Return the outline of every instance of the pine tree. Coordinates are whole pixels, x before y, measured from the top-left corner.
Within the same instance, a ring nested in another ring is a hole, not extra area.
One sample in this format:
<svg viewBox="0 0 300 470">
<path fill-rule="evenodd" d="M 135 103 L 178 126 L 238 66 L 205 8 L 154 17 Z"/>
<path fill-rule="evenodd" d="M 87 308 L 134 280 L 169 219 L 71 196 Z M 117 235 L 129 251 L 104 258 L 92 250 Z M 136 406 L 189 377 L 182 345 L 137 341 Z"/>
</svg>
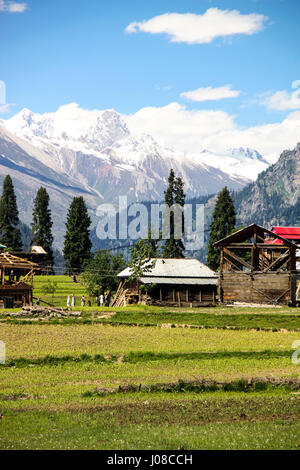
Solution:
<svg viewBox="0 0 300 470">
<path fill-rule="evenodd" d="M 175 205 L 173 204 L 183 207 L 185 202 L 184 184 L 181 178 L 179 177 L 176 178 L 172 168 L 169 175 L 168 182 L 169 186 L 165 192 L 165 203 L 170 209 Z M 175 238 L 175 222 L 174 211 L 171 210 L 170 215 L 170 238 L 166 240 L 163 251 L 163 258 L 184 258 L 184 252 L 185 248 L 182 239 Z M 182 227 L 183 225 L 183 215 L 182 213 Z"/>
<path fill-rule="evenodd" d="M 2 195 L 0 201 L 0 237 L 1 243 L 5 245 L 9 249 L 18 251 L 22 250 L 22 246 L 21 233 L 19 227 L 20 222 L 19 217 L 16 199 L 14 188 L 10 175 L 7 175 L 3 182 L 3 188 Z"/>
<path fill-rule="evenodd" d="M 52 223 L 51 211 L 49 207 L 49 196 L 45 188 L 41 187 L 38 191 L 36 197 L 34 201 L 33 218 L 32 227 L 32 234 L 33 236 L 32 243 L 39 246 L 42 246 L 47 253 L 47 258 L 46 263 L 49 273 L 53 275 L 53 266 L 54 262 L 52 245 L 53 241 L 52 229 L 53 221 Z"/>
<path fill-rule="evenodd" d="M 213 214 L 213 218 L 210 227 L 210 235 L 208 247 L 207 264 L 212 270 L 216 270 L 219 268 L 220 260 L 220 256 L 219 249 L 214 246 L 214 243 L 230 234 L 235 229 L 236 217 L 233 200 L 227 187 L 224 187 L 222 191 L 218 195 Z"/>
<path fill-rule="evenodd" d="M 64 247 L 63 252 L 66 263 L 67 272 L 78 271 L 83 267 L 85 262 L 89 260 L 91 255 L 91 250 L 92 244 L 89 237 L 89 229 L 91 222 L 83 197 L 74 197 L 69 208 L 66 225 L 66 232 L 64 240 Z"/>
<path fill-rule="evenodd" d="M 151 258 L 156 258 L 160 256 L 161 254 L 159 244 L 161 240 L 155 238 L 151 238 L 151 230 L 149 227 L 148 233 L 148 237 L 144 239 L 141 239 L 136 242 L 135 247 L 138 251 L 145 252 L 146 252 L 148 257 Z"/>
</svg>

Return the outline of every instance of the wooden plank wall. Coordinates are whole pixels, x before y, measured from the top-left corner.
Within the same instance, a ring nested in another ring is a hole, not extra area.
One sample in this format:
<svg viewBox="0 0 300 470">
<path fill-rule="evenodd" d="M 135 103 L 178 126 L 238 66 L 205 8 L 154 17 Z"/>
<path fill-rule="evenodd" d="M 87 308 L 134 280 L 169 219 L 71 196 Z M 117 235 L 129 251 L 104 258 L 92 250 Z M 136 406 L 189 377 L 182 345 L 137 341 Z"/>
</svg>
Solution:
<svg viewBox="0 0 300 470">
<path fill-rule="evenodd" d="M 159 285 L 154 288 L 149 295 L 155 300 L 159 300 L 163 302 L 171 303 L 173 302 L 178 303 L 180 298 L 180 302 L 183 303 L 187 302 L 190 303 L 216 303 L 216 299 L 217 287 L 212 285 L 204 286 L 197 286 L 163 285 Z"/>
<path fill-rule="evenodd" d="M 262 303 L 271 303 L 270 299 L 274 300 L 279 298 L 283 294 L 284 294 L 278 302 L 286 304 L 290 301 L 290 273 L 235 273 L 223 272 L 219 280 L 219 285 L 221 293 L 221 297 L 224 303 L 229 303 L 235 301 L 239 302 Z M 265 294 L 264 296 L 261 292 Z"/>
</svg>

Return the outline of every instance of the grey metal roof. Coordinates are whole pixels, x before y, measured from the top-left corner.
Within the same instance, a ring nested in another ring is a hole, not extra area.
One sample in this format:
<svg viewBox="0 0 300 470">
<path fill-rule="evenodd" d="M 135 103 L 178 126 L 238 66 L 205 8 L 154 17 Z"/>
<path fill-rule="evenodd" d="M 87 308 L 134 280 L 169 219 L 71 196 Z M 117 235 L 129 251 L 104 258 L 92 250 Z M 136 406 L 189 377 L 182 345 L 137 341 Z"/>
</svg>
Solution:
<svg viewBox="0 0 300 470">
<path fill-rule="evenodd" d="M 203 285 L 203 279 L 208 278 L 213 279 L 217 279 L 217 274 L 197 259 L 172 259 L 158 258 L 156 259 L 151 259 L 150 263 L 155 262 L 155 267 L 143 274 L 143 283 L 145 279 L 149 279 L 149 282 L 154 282 L 165 283 L 165 278 L 172 279 L 172 283 L 183 284 L 188 279 L 188 284 L 192 284 L 193 279 L 199 279 Z M 131 273 L 131 269 L 128 267 L 118 274 L 118 277 L 125 278 L 130 277 Z M 150 280 L 150 278 L 160 278 L 156 281 Z"/>
</svg>

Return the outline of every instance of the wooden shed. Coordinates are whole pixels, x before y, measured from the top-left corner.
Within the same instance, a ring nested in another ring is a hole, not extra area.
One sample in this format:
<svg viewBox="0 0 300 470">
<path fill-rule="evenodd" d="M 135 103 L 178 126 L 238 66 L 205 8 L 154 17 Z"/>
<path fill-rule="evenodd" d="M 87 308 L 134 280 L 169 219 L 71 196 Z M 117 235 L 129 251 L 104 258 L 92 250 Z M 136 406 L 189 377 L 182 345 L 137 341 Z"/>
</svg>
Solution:
<svg viewBox="0 0 300 470">
<path fill-rule="evenodd" d="M 7 252 L 0 252 L 0 307 L 9 304 L 10 307 L 18 307 L 23 305 L 32 304 L 33 278 L 35 270 L 40 269 L 37 264 Z"/>
<path fill-rule="evenodd" d="M 196 259 L 166 259 L 158 258 L 156 259 L 151 259 L 149 263 L 155 262 L 154 267 L 140 278 L 139 282 L 142 287 L 142 292 L 146 292 L 143 298 L 146 303 L 158 305 L 178 306 L 180 307 L 189 306 L 193 307 L 209 305 L 216 305 L 217 286 L 218 278 L 215 272 Z M 117 275 L 121 280 L 118 292 L 113 301 L 113 306 L 119 306 L 138 301 L 138 292 L 137 283 L 128 282 L 132 271 L 127 268 Z"/>
<path fill-rule="evenodd" d="M 278 234 L 256 224 L 253 224 L 238 231 L 215 243 L 220 250 L 219 290 L 221 303 L 246 302 L 253 303 L 284 304 L 295 305 L 297 282 L 299 275 L 296 270 L 296 255 L 297 245 L 290 240 L 283 238 Z"/>
</svg>

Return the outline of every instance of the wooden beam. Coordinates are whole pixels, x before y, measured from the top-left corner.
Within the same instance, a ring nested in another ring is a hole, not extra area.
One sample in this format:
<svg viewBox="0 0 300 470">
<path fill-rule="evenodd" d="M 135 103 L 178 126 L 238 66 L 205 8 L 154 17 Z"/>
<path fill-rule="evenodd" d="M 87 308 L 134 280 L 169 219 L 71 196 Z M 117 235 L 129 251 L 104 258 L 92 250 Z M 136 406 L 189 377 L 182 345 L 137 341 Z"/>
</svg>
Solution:
<svg viewBox="0 0 300 470">
<path fill-rule="evenodd" d="M 287 246 L 283 244 L 279 244 L 261 243 L 257 242 L 256 244 L 250 243 L 233 243 L 227 246 L 227 248 L 238 250 L 249 250 L 254 246 L 258 247 L 256 248 L 261 248 L 277 250 L 281 250 L 286 249 L 284 250 L 291 248 L 290 246 Z"/>
<path fill-rule="evenodd" d="M 225 261 L 230 264 L 229 269 L 229 271 L 233 272 L 237 272 L 236 270 L 232 269 L 232 265 L 234 265 L 240 272 L 241 270 L 241 269 L 239 265 L 233 260 L 228 259 L 225 255 L 224 257 Z M 226 266 L 227 268 L 227 265 Z"/>
<path fill-rule="evenodd" d="M 263 270 L 264 273 L 270 270 L 278 264 L 281 265 L 281 263 L 283 263 L 287 262 L 290 256 L 289 250 L 286 252 L 278 258 L 275 259 L 267 268 Z"/>
<path fill-rule="evenodd" d="M 296 305 L 296 284 L 297 284 L 295 275 L 292 274 L 290 280 L 290 297 L 291 305 L 294 306 Z"/>
<path fill-rule="evenodd" d="M 224 252 L 222 247 L 220 250 L 220 270 L 221 274 L 222 274 L 224 267 Z"/>
<path fill-rule="evenodd" d="M 290 262 L 289 267 L 290 271 L 295 271 L 296 269 L 296 248 L 290 248 Z"/>
<path fill-rule="evenodd" d="M 180 294 L 180 293 L 181 292 L 177 291 L 178 300 L 178 304 L 179 308 L 181 307 Z"/>
<path fill-rule="evenodd" d="M 289 292 L 290 292 L 290 288 L 288 289 L 281 294 L 280 295 L 277 299 L 276 297 L 276 302 L 277 302 L 285 295 Z"/>
<path fill-rule="evenodd" d="M 264 297 L 265 297 L 273 303 L 277 303 L 279 302 L 275 299 L 273 299 L 270 297 L 265 293 L 259 289 L 255 287 L 252 284 L 252 289 L 253 289 Z"/>
<path fill-rule="evenodd" d="M 239 263 L 251 270 L 252 270 L 252 266 L 248 263 L 226 248 L 224 248 L 224 252 L 229 256 L 231 257 Z"/>
</svg>

